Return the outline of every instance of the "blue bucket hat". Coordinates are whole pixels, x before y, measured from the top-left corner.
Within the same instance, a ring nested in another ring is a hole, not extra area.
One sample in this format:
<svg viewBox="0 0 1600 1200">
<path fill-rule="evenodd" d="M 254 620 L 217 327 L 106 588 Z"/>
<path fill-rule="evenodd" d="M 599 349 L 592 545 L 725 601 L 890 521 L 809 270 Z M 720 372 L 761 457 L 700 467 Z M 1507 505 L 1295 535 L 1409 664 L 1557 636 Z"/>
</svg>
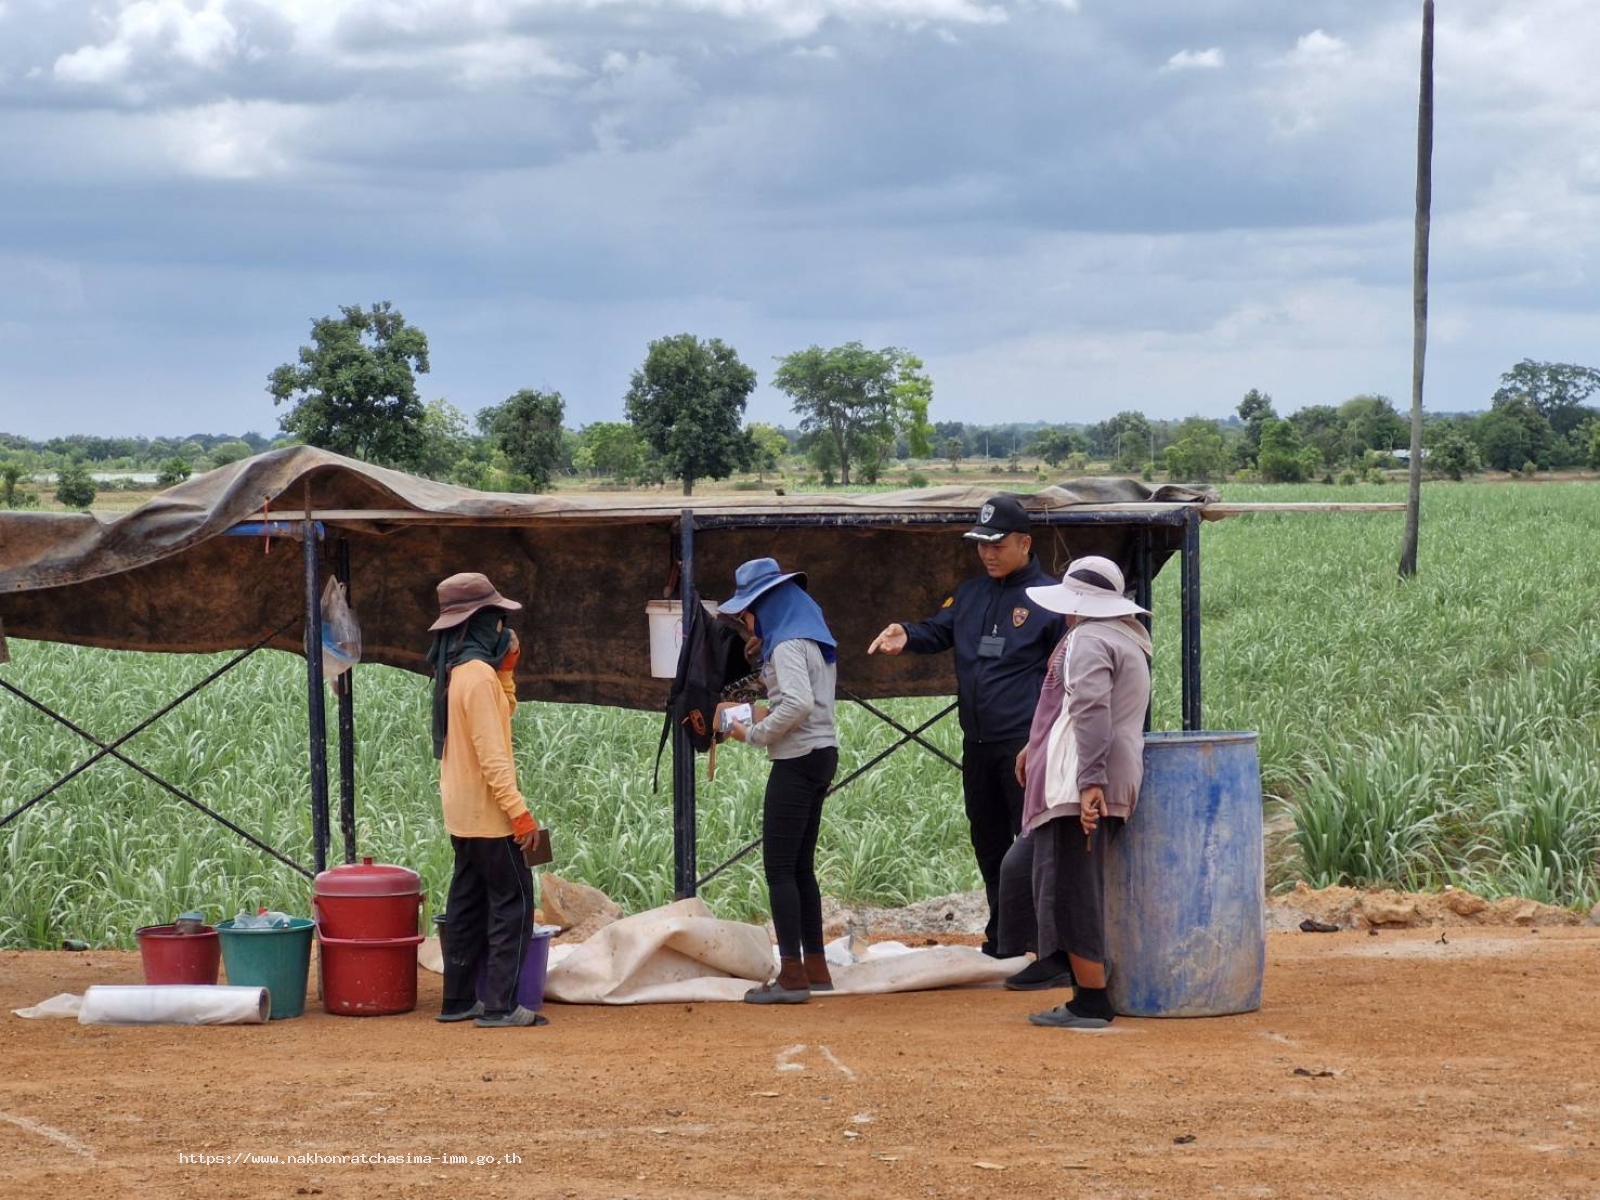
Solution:
<svg viewBox="0 0 1600 1200">
<path fill-rule="evenodd" d="M 767 557 L 747 561 L 738 567 L 735 574 L 735 591 L 732 597 L 720 603 L 719 612 L 723 614 L 735 615 L 744 611 L 759 597 L 773 588 L 791 579 L 795 580 L 802 588 L 806 587 L 806 574 L 800 571 L 783 573 L 775 559 Z"/>
</svg>

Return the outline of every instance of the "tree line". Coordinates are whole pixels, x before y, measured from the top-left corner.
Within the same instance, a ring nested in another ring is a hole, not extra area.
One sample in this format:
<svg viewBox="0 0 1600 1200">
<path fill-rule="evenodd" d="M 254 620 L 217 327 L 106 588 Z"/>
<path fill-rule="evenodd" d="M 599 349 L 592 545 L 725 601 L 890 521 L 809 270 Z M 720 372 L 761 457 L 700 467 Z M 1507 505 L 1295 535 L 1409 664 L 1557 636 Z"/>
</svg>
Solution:
<svg viewBox="0 0 1600 1200">
<path fill-rule="evenodd" d="M 572 437 L 564 427 L 565 403 L 560 391 L 526 388 L 476 414 L 477 439 L 469 435 L 465 413 L 444 401 L 422 404 L 415 379 L 429 370 L 427 337 L 385 302 L 367 310 L 351 306 L 313 323 L 311 343 L 300 348 L 298 359 L 271 372 L 268 388 L 276 403 L 290 405 L 281 427 L 306 443 L 379 464 L 446 477 L 469 486 L 487 486 L 498 472 L 514 490 L 543 491 L 561 467 L 596 469 L 631 482 L 679 481 L 688 496 L 696 483 L 760 468 L 780 453 L 776 430 L 745 424 L 744 413 L 758 376 L 726 342 L 685 333 L 652 341 L 623 398 L 627 423 L 599 423 Z M 897 347 L 874 350 L 855 342 L 829 349 L 812 346 L 779 359 L 772 385 L 790 396 L 803 433 L 819 445 L 844 484 L 853 472 L 872 474 L 901 435 L 926 449 L 932 385 L 919 358 Z"/>
<path fill-rule="evenodd" d="M 96 496 L 90 468 L 153 471 L 162 487 L 279 445 L 307 443 L 366 461 L 482 490 L 543 491 L 563 472 L 628 485 L 680 484 L 687 496 L 698 482 L 771 472 L 800 455 L 823 484 L 876 483 L 892 461 L 1008 460 L 1014 474 L 1025 455 L 1071 473 L 1104 462 L 1114 471 L 1202 484 L 1230 477 L 1275 482 L 1355 480 L 1391 464 L 1409 439 L 1407 422 L 1386 396 L 1364 393 L 1336 405 L 1309 405 L 1280 416 L 1272 396 L 1251 388 L 1228 419 L 1154 420 L 1132 409 L 1098 422 L 982 424 L 929 420 L 934 385 L 920 358 L 902 348 L 808 347 L 779 358 L 769 382 L 791 399 L 794 428 L 744 421 L 757 375 L 727 343 L 686 333 L 652 341 L 622 397 L 626 419 L 568 429 L 561 392 L 529 387 L 469 416 L 444 398 L 423 403 L 416 378 L 430 369 L 427 336 L 385 302 L 313 320 L 310 341 L 268 376 L 267 390 L 284 411 L 279 438 L 197 434 L 171 440 L 72 435 L 36 442 L 0 432 L 0 507 L 38 503 L 26 484 L 42 472 L 56 472 L 59 503 L 86 508 Z M 1522 361 L 1504 374 L 1486 412 L 1430 417 L 1424 439 L 1427 467 L 1456 480 L 1486 468 L 1526 472 L 1600 465 L 1600 412 L 1585 403 L 1600 387 L 1600 370 L 1571 364 Z"/>
</svg>

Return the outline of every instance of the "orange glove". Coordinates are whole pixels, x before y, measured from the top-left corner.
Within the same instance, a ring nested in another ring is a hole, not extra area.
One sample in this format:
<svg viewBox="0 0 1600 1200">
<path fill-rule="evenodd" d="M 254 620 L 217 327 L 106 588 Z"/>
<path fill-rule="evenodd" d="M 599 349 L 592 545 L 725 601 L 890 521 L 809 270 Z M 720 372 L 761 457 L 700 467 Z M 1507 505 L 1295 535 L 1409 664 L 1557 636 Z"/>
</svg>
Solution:
<svg viewBox="0 0 1600 1200">
<path fill-rule="evenodd" d="M 499 668 L 500 673 L 514 672 L 520 660 L 521 647 L 520 641 L 514 631 L 511 634 L 510 647 L 501 661 Z"/>
</svg>

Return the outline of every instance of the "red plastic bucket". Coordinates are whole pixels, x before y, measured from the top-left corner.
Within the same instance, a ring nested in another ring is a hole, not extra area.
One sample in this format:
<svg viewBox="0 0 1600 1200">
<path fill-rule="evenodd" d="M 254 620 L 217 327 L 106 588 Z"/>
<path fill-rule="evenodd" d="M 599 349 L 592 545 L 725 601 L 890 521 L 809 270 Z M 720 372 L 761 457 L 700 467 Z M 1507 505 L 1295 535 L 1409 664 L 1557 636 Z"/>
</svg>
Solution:
<svg viewBox="0 0 1600 1200">
<path fill-rule="evenodd" d="M 391 938 L 339 938 L 327 936 L 321 899 L 314 899 L 319 950 L 321 994 L 325 1010 L 333 1015 L 378 1016 L 414 1011 L 417 1000 L 417 949 L 424 939 L 420 934 Z"/>
<path fill-rule="evenodd" d="M 390 864 L 375 863 L 371 857 L 365 857 L 361 863 L 340 865 L 319 873 L 313 883 L 320 930 L 333 939 L 389 939 L 410 937 L 418 932 L 423 897 L 419 874 L 407 868 Z"/>
<path fill-rule="evenodd" d="M 212 926 L 202 926 L 199 933 L 179 934 L 173 924 L 142 927 L 136 931 L 145 982 L 149 985 L 214 985 L 218 982 L 221 951 L 219 936 Z"/>
</svg>

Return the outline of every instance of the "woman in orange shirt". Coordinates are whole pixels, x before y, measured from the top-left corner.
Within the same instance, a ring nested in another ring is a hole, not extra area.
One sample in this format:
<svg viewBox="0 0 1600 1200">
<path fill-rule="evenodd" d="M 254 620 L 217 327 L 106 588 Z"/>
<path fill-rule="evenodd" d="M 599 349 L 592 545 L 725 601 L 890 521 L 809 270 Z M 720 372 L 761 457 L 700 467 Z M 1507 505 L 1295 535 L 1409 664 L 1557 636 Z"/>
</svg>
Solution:
<svg viewBox="0 0 1600 1200">
<path fill-rule="evenodd" d="M 514 669 L 521 649 L 506 619 L 523 605 L 502 597 L 483 574 L 462 572 L 438 584 L 440 617 L 429 629 L 436 635 L 428 657 L 434 668 L 433 749 L 441 764 L 440 788 L 444 822 L 454 848 L 454 870 L 448 896 L 443 1005 L 437 1019 L 448 1023 L 473 1019 L 479 1027 L 498 1028 L 548 1024 L 546 1018 L 517 1004 L 516 994 L 533 918 L 534 888 L 523 852 L 539 830 L 518 788 L 512 754 L 510 717 L 515 705 Z M 477 980 L 480 964 L 485 964 L 482 1000 L 478 998 Z"/>
</svg>

